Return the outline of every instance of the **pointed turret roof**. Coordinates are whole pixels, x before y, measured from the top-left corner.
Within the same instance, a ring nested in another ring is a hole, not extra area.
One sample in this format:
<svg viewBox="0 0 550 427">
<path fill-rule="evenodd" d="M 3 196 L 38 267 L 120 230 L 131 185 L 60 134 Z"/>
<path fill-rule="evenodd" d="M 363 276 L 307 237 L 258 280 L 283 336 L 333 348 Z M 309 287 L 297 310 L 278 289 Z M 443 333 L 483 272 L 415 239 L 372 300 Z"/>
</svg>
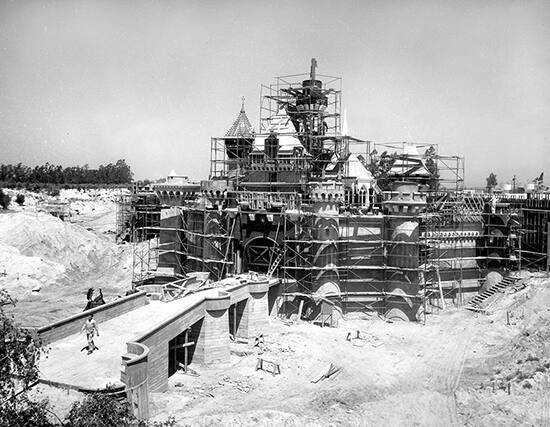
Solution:
<svg viewBox="0 0 550 427">
<path fill-rule="evenodd" d="M 246 114 L 244 106 L 244 96 L 242 99 L 242 104 L 240 112 L 238 116 L 233 124 L 224 137 L 247 137 L 252 136 L 253 132 L 253 128 Z"/>
</svg>

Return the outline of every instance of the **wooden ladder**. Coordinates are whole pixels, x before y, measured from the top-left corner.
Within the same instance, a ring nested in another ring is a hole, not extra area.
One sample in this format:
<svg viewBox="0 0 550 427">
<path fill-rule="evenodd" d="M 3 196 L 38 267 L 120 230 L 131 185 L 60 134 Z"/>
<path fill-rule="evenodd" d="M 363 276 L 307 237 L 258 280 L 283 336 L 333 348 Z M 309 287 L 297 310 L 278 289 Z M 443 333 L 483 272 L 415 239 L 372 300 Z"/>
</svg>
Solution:
<svg viewBox="0 0 550 427">
<path fill-rule="evenodd" d="M 278 266 L 282 260 L 284 256 L 284 250 L 280 249 L 275 259 L 271 264 L 268 270 L 267 275 L 268 279 L 271 279 Z"/>
</svg>

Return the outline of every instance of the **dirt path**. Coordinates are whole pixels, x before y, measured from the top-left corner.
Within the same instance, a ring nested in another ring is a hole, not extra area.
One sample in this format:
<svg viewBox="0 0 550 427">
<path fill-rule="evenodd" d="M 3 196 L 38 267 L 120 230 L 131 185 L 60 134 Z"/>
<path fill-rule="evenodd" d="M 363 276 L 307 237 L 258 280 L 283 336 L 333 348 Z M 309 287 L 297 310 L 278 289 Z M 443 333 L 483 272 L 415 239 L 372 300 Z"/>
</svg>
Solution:
<svg viewBox="0 0 550 427">
<path fill-rule="evenodd" d="M 78 224 L 89 230 L 101 235 L 102 234 L 114 234 L 116 230 L 116 215 L 114 203 L 112 206 L 102 206 L 97 213 L 93 213 L 74 216 L 71 220 L 71 222 Z"/>
<path fill-rule="evenodd" d="M 466 356 L 469 340 L 474 328 L 469 324 L 443 348 L 435 349 L 433 353 L 436 356 L 433 361 L 436 374 L 432 379 L 432 387 L 436 390 L 438 390 L 446 396 L 445 400 L 448 417 L 448 425 L 457 426 L 461 425 L 458 417 L 456 399 L 456 393 L 460 380 Z"/>
</svg>

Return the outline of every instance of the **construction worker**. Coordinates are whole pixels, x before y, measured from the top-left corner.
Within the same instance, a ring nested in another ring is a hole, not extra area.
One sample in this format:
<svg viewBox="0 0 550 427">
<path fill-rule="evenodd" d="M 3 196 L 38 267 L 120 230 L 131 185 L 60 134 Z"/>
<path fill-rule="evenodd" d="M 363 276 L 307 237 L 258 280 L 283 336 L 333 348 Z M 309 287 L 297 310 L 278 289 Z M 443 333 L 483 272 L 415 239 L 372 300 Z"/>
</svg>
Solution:
<svg viewBox="0 0 550 427">
<path fill-rule="evenodd" d="M 93 318 L 93 314 L 90 314 L 87 320 L 82 327 L 81 332 L 86 332 L 87 340 L 87 346 L 83 347 L 81 350 L 87 349 L 87 355 L 91 354 L 94 350 L 98 350 L 99 348 L 95 346 L 93 339 L 94 337 L 94 333 L 97 333 L 97 336 L 99 336 L 99 333 L 96 322 Z"/>
</svg>

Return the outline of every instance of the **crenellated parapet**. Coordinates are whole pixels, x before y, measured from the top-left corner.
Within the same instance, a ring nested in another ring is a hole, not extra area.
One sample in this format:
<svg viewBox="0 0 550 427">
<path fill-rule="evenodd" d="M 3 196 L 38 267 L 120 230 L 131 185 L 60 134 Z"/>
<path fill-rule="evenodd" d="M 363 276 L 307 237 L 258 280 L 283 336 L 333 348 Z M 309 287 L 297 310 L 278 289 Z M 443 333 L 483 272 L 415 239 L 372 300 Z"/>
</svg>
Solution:
<svg viewBox="0 0 550 427">
<path fill-rule="evenodd" d="M 342 182 L 332 181 L 328 181 L 324 182 L 312 182 L 308 184 L 308 189 L 309 197 L 314 206 L 314 211 L 321 213 L 322 212 L 332 212 L 337 213 L 340 205 L 344 203 L 344 186 Z"/>
<path fill-rule="evenodd" d="M 266 211 L 286 209 L 296 209 L 300 207 L 302 198 L 300 193 L 266 192 L 243 191 L 233 193 L 239 206 L 240 206 L 242 210 L 251 210 Z"/>
<path fill-rule="evenodd" d="M 419 192 L 419 185 L 413 182 L 399 181 L 393 183 L 393 191 L 388 191 L 384 192 L 384 200 L 383 205 L 388 214 L 393 215 L 402 215 L 413 216 L 418 215 L 423 212 L 426 206 L 426 192 Z"/>
</svg>

